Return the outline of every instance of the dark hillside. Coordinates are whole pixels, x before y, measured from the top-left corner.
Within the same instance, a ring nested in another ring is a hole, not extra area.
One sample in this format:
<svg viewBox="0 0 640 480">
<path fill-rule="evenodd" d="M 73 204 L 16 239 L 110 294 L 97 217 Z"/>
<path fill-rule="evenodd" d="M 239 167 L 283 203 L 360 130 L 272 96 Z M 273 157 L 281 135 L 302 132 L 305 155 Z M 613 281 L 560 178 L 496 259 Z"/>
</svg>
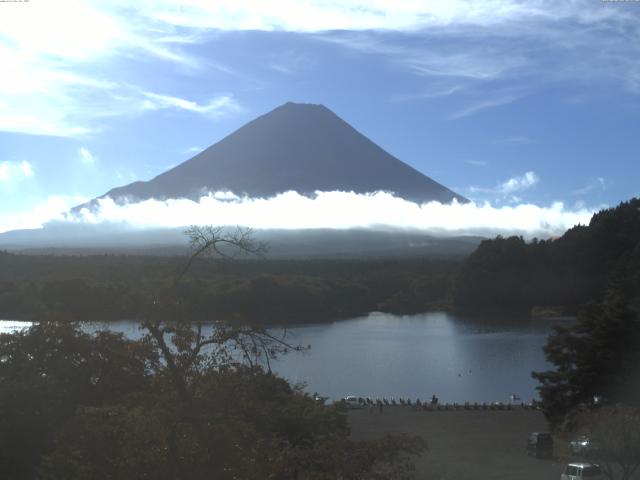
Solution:
<svg viewBox="0 0 640 480">
<path fill-rule="evenodd" d="M 521 237 L 498 238 L 483 241 L 478 248 L 465 262 L 456 283 L 454 298 L 457 308 L 468 310 L 500 310 L 504 309 L 528 311 L 535 307 L 559 307 L 567 313 L 573 313 L 579 305 L 589 301 L 601 299 L 608 285 L 612 282 L 623 284 L 630 301 L 639 296 L 638 279 L 640 247 L 640 199 L 635 198 L 614 208 L 601 210 L 593 216 L 588 226 L 577 226 L 566 232 L 562 237 L 553 240 L 525 242 Z"/>
</svg>

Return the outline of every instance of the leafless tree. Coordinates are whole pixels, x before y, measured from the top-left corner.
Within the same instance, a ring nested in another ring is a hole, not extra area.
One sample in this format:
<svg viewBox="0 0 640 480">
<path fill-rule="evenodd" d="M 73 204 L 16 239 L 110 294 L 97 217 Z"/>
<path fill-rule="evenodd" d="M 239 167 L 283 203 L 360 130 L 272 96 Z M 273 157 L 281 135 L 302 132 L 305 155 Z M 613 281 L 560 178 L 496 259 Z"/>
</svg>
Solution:
<svg viewBox="0 0 640 480">
<path fill-rule="evenodd" d="M 238 227 L 234 229 L 210 226 L 191 226 L 185 233 L 189 239 L 191 252 L 183 267 L 175 276 L 169 289 L 155 295 L 142 322 L 142 329 L 148 331 L 144 338 L 158 351 L 160 360 L 156 368 L 165 370 L 177 394 L 181 408 L 181 419 L 191 424 L 202 445 L 206 444 L 206 435 L 199 420 L 192 413 L 199 386 L 207 370 L 231 368 L 243 364 L 253 368 L 264 368 L 271 374 L 271 360 L 290 351 L 299 351 L 308 348 L 295 345 L 289 342 L 286 329 L 277 335 L 263 326 L 247 325 L 217 319 L 213 322 L 204 323 L 200 316 L 195 320 L 189 317 L 189 301 L 181 298 L 180 288 L 198 259 L 234 259 L 241 255 L 262 255 L 266 250 L 266 245 L 255 241 L 252 230 Z M 177 479 L 182 469 L 178 450 L 170 454 Z"/>
<path fill-rule="evenodd" d="M 159 351 L 181 397 L 185 402 L 189 402 L 188 382 L 191 371 L 204 365 L 222 367 L 242 360 L 252 367 L 262 365 L 271 373 L 271 360 L 290 351 L 300 351 L 307 348 L 294 345 L 288 341 L 286 328 L 278 335 L 261 326 L 236 324 L 218 320 L 206 328 L 202 321 L 193 321 L 180 315 L 176 318 L 166 317 L 160 310 L 166 308 L 168 302 L 173 307 L 180 304 L 179 296 L 171 296 L 179 287 L 198 259 L 232 259 L 242 255 L 263 255 L 267 248 L 266 244 L 256 241 L 252 229 L 238 227 L 231 229 L 218 226 L 190 226 L 185 232 L 189 240 L 191 252 L 184 266 L 176 276 L 168 293 L 171 297 L 169 302 L 154 296 L 152 308 L 142 322 L 142 327 L 148 331 L 151 339 Z"/>
</svg>

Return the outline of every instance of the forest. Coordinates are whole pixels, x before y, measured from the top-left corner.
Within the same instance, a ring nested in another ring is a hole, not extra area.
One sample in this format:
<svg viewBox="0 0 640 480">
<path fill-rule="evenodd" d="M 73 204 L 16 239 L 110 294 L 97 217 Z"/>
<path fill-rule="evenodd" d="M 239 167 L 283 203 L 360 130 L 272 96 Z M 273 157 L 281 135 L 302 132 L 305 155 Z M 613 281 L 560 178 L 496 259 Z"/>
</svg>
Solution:
<svg viewBox="0 0 640 480">
<path fill-rule="evenodd" d="M 351 440 L 344 403 L 327 405 L 324 398 L 306 392 L 271 373 L 270 361 L 286 353 L 304 350 L 303 346 L 292 344 L 263 327 L 236 321 L 235 316 L 217 317 L 216 327 L 205 335 L 202 321 L 210 320 L 191 284 L 200 259 L 225 244 L 241 252 L 254 253 L 258 250 L 245 230 L 231 236 L 217 229 L 195 227 L 190 231 L 194 253 L 172 274 L 159 283 L 150 282 L 142 290 L 138 306 L 143 337 L 137 341 L 109 331 L 86 334 L 71 317 L 68 308 L 39 314 L 33 327 L 0 336 L 0 472 L 10 479 L 185 479 L 334 479 L 408 479 L 413 477 L 413 457 L 427 450 L 423 438 L 404 435 L 388 435 L 372 441 Z M 55 294 L 51 301 L 77 303 L 76 298 L 88 292 L 82 290 L 67 298 Z"/>
<path fill-rule="evenodd" d="M 522 237 L 498 237 L 492 240 L 484 240 L 466 260 L 456 277 L 453 302 L 457 308 L 470 312 L 489 311 L 512 311 L 531 312 L 535 307 L 550 308 L 565 314 L 575 315 L 580 306 L 588 302 L 603 300 L 608 288 L 615 284 L 637 308 L 640 294 L 640 199 L 635 198 L 610 209 L 605 209 L 595 214 L 588 225 L 575 226 L 559 238 L 526 242 Z"/>
<path fill-rule="evenodd" d="M 275 260 L 255 258 L 243 258 L 231 261 L 210 261 L 203 259 L 197 260 L 181 286 L 201 315 L 212 321 L 233 315 L 240 321 L 265 324 L 319 322 L 360 315 L 374 310 L 406 314 L 445 308 L 450 301 L 451 285 L 461 259 L 331 260 Z M 0 318 L 27 319 L 48 317 L 61 320 L 100 321 L 140 318 L 146 298 L 153 292 L 169 288 L 174 277 L 186 263 L 187 257 L 161 257 L 112 255 L 88 256 L 20 255 L 0 252 Z"/>
<path fill-rule="evenodd" d="M 197 258 L 181 287 L 198 316 L 212 320 L 233 316 L 239 323 L 280 324 L 330 321 L 378 311 L 400 314 L 410 314 L 433 310 L 448 310 L 473 315 L 496 313 L 528 315 L 538 312 L 575 316 L 580 306 L 590 301 L 601 301 L 611 283 L 624 283 L 625 294 L 635 303 L 640 296 L 640 282 L 637 275 L 640 265 L 640 199 L 633 199 L 614 208 L 603 210 L 594 215 L 589 225 L 576 226 L 559 238 L 527 241 L 521 237 L 500 237 L 485 241 L 468 257 L 349 259 L 314 259 L 302 260 L 270 259 L 251 256 L 232 260 Z M 163 257 L 115 255 L 30 255 L 0 252 L 0 317 L 15 319 L 48 318 L 73 321 L 103 321 L 140 318 L 149 293 L 170 288 L 172 279 L 188 260 L 186 256 Z"/>
<path fill-rule="evenodd" d="M 0 311 L 3 317 L 37 319 L 33 328 L 0 336 L 0 412 L 12 412 L 0 415 L 0 470 L 11 479 L 227 478 L 322 479 L 412 479 L 414 457 L 428 450 L 423 438 L 398 435 L 367 441 L 351 440 L 343 405 L 330 405 L 271 373 L 268 360 L 303 349 L 269 333 L 268 324 L 331 319 L 375 310 L 416 312 L 438 307 L 461 311 L 528 311 L 540 306 L 577 314 L 574 324 L 555 328 L 544 351 L 554 369 L 536 373 L 543 411 L 553 428 L 574 431 L 599 412 L 592 409 L 594 397 L 632 410 L 607 413 L 606 419 L 636 419 L 640 396 L 640 200 L 635 199 L 595 215 L 588 226 L 577 226 L 558 239 L 526 242 L 519 237 L 488 239 L 467 259 L 290 261 L 249 258 L 213 262 L 204 255 L 222 242 L 254 254 L 263 247 L 252 244 L 249 231 L 230 237 L 218 230 L 195 227 L 190 232 L 195 253 L 191 257 L 35 256 L 0 253 Z M 76 321 L 139 318 L 143 334 L 138 341 L 107 331 L 92 335 L 83 332 Z M 215 320 L 216 329 L 204 336 L 201 324 Z M 637 458 L 635 449 L 626 460 L 633 469 Z M 597 455 L 616 456 L 601 449 Z"/>
</svg>

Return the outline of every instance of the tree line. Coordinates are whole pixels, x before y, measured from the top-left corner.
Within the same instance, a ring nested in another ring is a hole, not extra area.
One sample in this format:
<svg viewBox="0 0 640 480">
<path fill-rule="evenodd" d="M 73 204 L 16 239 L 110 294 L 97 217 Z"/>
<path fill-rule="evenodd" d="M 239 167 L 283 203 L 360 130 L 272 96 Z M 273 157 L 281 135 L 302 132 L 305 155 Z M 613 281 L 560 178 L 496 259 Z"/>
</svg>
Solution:
<svg viewBox="0 0 640 480">
<path fill-rule="evenodd" d="M 457 308 L 467 311 L 513 311 L 530 312 L 533 307 L 553 307 L 562 312 L 575 315 L 582 304 L 604 300 L 608 288 L 619 279 L 624 279 L 627 296 L 635 301 L 640 297 L 640 284 L 637 277 L 640 254 L 640 199 L 635 198 L 614 208 L 605 209 L 595 214 L 588 225 L 579 225 L 572 228 L 559 238 L 544 240 L 534 239 L 528 243 L 521 237 L 500 237 L 483 241 L 464 263 L 455 281 L 454 303 Z"/>
<path fill-rule="evenodd" d="M 247 237 L 211 230 L 198 242 L 188 265 L 159 290 L 146 290 L 140 301 L 142 338 L 136 341 L 106 330 L 90 336 L 81 330 L 76 322 L 41 319 L 29 329 L 0 336 L 0 473 L 11 480 L 150 479 L 167 480 L 230 479 L 326 480 L 333 479 L 411 479 L 414 473 L 412 458 L 426 450 L 423 439 L 399 434 L 370 441 L 351 440 L 344 405 L 330 405 L 271 373 L 270 360 L 302 348 L 264 328 L 219 318 L 214 327 L 205 335 L 198 308 L 182 284 L 194 260 L 210 250 L 228 243 L 242 251 L 254 251 Z"/>
<path fill-rule="evenodd" d="M 405 260 L 317 260 L 294 261 L 247 258 L 233 261 L 217 261 L 215 265 L 203 258 L 197 258 L 179 286 L 200 315 L 210 319 L 236 317 L 239 322 L 282 324 L 301 322 L 322 322 L 365 314 L 371 311 L 383 311 L 406 314 L 446 307 L 450 303 L 451 287 L 460 260 L 409 259 Z M 84 256 L 40 256 L 22 255 L 0 252 L 0 318 L 22 319 L 47 318 L 80 321 L 103 321 L 140 318 L 143 313 L 144 300 L 150 292 L 171 290 L 173 279 L 184 265 L 187 257 L 128 257 L 116 255 Z"/>
<path fill-rule="evenodd" d="M 454 303 L 463 310 L 494 311 L 500 310 L 529 312 L 535 307 L 543 307 L 560 314 L 575 314 L 575 322 L 554 328 L 544 349 L 547 360 L 554 366 L 551 370 L 531 373 L 538 382 L 543 411 L 553 429 L 587 436 L 588 441 L 582 454 L 601 465 L 607 478 L 628 480 L 640 466 L 640 199 L 635 198 L 614 208 L 603 210 L 594 215 L 588 225 L 574 227 L 557 239 L 526 242 L 520 237 L 499 238 L 484 241 L 463 265 L 455 283 Z"/>
</svg>

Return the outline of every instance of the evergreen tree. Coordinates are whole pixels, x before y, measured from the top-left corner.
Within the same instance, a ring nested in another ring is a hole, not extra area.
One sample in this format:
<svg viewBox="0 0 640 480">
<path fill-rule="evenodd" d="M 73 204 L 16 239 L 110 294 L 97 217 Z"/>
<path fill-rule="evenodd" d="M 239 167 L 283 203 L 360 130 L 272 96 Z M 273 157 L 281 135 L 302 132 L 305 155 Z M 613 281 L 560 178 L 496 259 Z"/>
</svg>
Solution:
<svg viewBox="0 0 640 480">
<path fill-rule="evenodd" d="M 555 370 L 543 372 L 533 372 L 533 377 L 540 381 L 539 391 L 543 402 L 545 414 L 552 424 L 559 425 L 567 415 L 581 405 L 590 405 L 595 397 L 603 397 L 609 401 L 633 404 L 640 403 L 640 381 L 638 365 L 640 365 L 640 320 L 636 312 L 628 308 L 626 303 L 613 293 L 601 304 L 592 303 L 582 308 L 575 324 L 569 327 L 556 327 L 544 350 L 547 360 L 556 366 Z"/>
</svg>

